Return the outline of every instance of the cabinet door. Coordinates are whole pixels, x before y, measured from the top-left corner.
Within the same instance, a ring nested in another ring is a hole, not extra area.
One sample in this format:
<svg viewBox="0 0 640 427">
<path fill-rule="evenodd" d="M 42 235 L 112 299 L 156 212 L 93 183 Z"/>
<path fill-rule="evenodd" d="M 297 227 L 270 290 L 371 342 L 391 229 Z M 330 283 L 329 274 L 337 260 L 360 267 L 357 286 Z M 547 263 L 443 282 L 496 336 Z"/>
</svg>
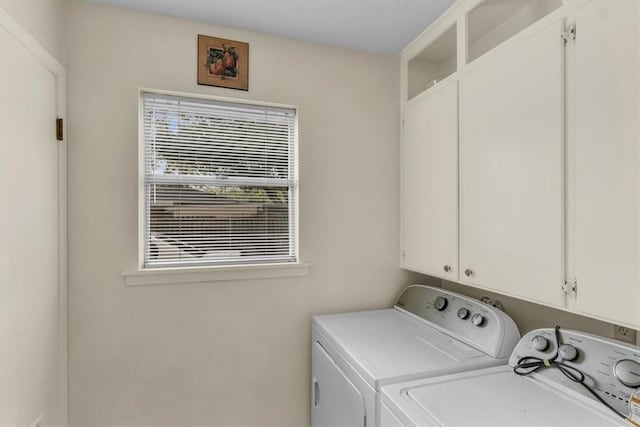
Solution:
<svg viewBox="0 0 640 427">
<path fill-rule="evenodd" d="M 575 106 L 576 140 L 576 271 L 578 282 L 576 309 L 582 313 L 640 328 L 640 134 L 639 130 L 640 68 L 640 1 L 593 1 L 580 8 L 576 16 L 577 36 L 575 44 L 576 65 L 575 70 L 576 101 Z"/>
<path fill-rule="evenodd" d="M 312 349 L 312 406 L 311 423 L 312 427 L 348 427 L 365 426 L 365 406 L 363 398 L 360 392 L 356 387 L 347 377 L 331 357 L 318 342 L 314 342 Z"/>
<path fill-rule="evenodd" d="M 458 277 L 458 83 L 454 81 L 442 87 L 434 88 L 406 103 L 404 114 L 402 157 L 402 235 L 403 267 L 431 275 L 454 279 Z"/>
<path fill-rule="evenodd" d="M 461 204 L 460 278 L 463 282 L 550 305 L 564 306 L 564 297 L 561 288 L 564 277 L 563 194 L 564 112 L 564 45 L 560 37 L 564 26 L 562 20 L 557 20 L 522 35 L 520 41 L 500 50 L 473 67 L 460 81 L 461 123 L 460 132 Z"/>
</svg>

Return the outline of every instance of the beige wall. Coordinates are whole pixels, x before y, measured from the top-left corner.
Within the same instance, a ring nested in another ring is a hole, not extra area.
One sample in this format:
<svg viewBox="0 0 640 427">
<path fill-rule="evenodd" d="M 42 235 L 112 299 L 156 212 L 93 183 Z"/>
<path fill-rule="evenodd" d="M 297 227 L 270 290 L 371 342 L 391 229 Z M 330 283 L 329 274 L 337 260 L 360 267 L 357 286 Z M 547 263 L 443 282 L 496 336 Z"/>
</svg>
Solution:
<svg viewBox="0 0 640 427">
<path fill-rule="evenodd" d="M 69 178 L 70 278 L 70 410 L 73 425 L 307 425 L 309 420 L 310 317 L 314 314 L 389 306 L 398 290 L 411 279 L 398 268 L 399 236 L 398 59 L 364 54 L 248 32 L 75 1 L 70 6 L 68 47 L 70 125 Z M 137 111 L 139 86 L 298 105 L 300 114 L 300 217 L 302 261 L 311 263 L 311 275 L 301 278 L 158 286 L 126 287 L 120 272 L 135 269 L 137 257 Z M 196 38 L 198 33 L 250 42 L 250 91 L 244 92 L 196 85 Z"/>
<path fill-rule="evenodd" d="M 64 29 L 66 18 L 66 0 L 0 0 L 0 8 L 4 9 L 12 18 L 16 21 L 52 55 L 62 64 L 66 64 L 67 50 L 64 44 Z"/>
<path fill-rule="evenodd" d="M 531 330 L 539 328 L 552 327 L 558 325 L 568 329 L 574 329 L 599 335 L 611 338 L 614 338 L 614 326 L 608 323 L 563 311 L 486 291 L 480 289 L 451 282 L 443 281 L 443 287 L 478 299 L 487 296 L 501 302 L 504 307 L 504 311 L 512 317 L 518 326 L 522 335 Z"/>
</svg>

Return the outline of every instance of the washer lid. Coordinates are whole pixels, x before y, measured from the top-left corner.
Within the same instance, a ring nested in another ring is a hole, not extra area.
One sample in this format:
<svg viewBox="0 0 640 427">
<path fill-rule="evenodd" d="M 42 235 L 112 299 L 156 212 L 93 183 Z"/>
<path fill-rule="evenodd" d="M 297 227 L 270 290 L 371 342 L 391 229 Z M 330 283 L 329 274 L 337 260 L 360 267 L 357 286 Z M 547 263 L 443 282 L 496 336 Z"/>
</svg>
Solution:
<svg viewBox="0 0 640 427">
<path fill-rule="evenodd" d="M 363 376 L 371 383 L 404 377 L 403 381 L 417 374 L 438 375 L 500 364 L 499 360 L 490 357 L 468 345 L 453 338 L 419 320 L 396 309 L 380 310 L 320 316 L 314 316 L 314 325 L 320 329 L 326 337 L 334 342 L 336 347 Z"/>
<path fill-rule="evenodd" d="M 618 426 L 625 425 L 622 419 L 618 418 L 600 403 L 589 399 L 577 393 L 568 392 L 563 388 L 554 387 L 539 380 L 514 374 L 510 368 L 498 368 L 464 373 L 443 378 L 415 382 L 402 388 L 398 384 L 391 398 L 399 407 L 401 412 L 410 411 L 417 407 L 422 412 L 420 422 L 414 416 L 408 415 L 414 422 L 431 425 L 462 426 L 474 425 L 481 426 L 580 426 Z"/>
</svg>

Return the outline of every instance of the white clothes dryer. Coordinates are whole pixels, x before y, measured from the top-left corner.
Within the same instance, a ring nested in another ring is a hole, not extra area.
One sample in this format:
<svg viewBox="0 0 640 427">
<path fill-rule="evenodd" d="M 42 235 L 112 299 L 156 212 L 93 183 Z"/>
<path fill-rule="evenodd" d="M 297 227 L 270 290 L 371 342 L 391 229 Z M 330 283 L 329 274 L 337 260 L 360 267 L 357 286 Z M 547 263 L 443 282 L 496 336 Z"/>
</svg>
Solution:
<svg viewBox="0 0 640 427">
<path fill-rule="evenodd" d="M 640 348 L 589 334 L 570 330 L 539 329 L 525 335 L 514 350 L 508 365 L 465 372 L 434 378 L 390 385 L 382 387 L 380 427 L 437 426 L 451 427 L 455 426 L 478 427 L 492 426 L 515 427 L 594 427 L 638 425 L 624 420 L 630 416 L 630 400 L 640 386 Z M 638 405 L 636 409 L 640 408 L 640 396 L 636 395 Z"/>
<path fill-rule="evenodd" d="M 378 425 L 379 402 L 378 393 L 382 386 L 419 378 L 431 377 L 505 364 L 519 338 L 519 333 L 513 320 L 503 312 L 479 301 L 447 290 L 419 285 L 413 285 L 404 289 L 393 308 L 379 310 L 315 316 L 312 321 L 312 427 L 361 426 L 370 427 Z"/>
</svg>

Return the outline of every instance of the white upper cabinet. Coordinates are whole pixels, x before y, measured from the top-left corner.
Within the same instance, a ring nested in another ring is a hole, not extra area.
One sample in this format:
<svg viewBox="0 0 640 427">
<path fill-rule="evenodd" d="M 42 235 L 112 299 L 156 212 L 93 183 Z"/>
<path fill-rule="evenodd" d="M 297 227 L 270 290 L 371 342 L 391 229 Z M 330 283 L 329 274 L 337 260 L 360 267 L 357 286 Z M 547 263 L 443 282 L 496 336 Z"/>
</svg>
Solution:
<svg viewBox="0 0 640 427">
<path fill-rule="evenodd" d="M 563 19 L 556 19 L 520 35 L 517 40 L 475 63 L 460 78 L 460 281 L 555 306 L 564 305 L 564 295 L 561 288 L 564 278 L 563 194 L 564 110 L 564 44 L 560 36 L 564 29 Z"/>
<path fill-rule="evenodd" d="M 635 328 L 640 330 L 640 0 L 460 0 L 403 51 L 401 58 L 401 96 L 404 120 L 402 186 L 402 233 L 405 268 Z"/>
<path fill-rule="evenodd" d="M 458 97 L 457 82 L 453 81 L 418 95 L 407 104 L 404 113 L 402 155 L 402 261 L 403 267 L 428 274 L 456 280 L 458 276 Z"/>
<path fill-rule="evenodd" d="M 590 1 L 576 12 L 577 36 L 575 46 L 575 199 L 576 236 L 575 253 L 578 289 L 575 307 L 578 312 L 638 328 L 640 328 L 640 77 L 640 1 L 603 1 Z"/>
</svg>

